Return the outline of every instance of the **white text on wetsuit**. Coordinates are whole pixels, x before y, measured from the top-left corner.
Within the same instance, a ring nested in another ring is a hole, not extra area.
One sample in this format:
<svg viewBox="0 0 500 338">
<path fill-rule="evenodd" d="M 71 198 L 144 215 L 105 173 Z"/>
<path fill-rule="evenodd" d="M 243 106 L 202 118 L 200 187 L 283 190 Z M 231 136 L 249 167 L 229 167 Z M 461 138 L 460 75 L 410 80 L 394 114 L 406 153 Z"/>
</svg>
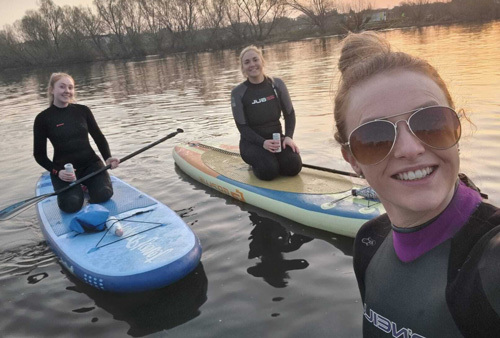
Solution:
<svg viewBox="0 0 500 338">
<path fill-rule="evenodd" d="M 364 307 L 364 316 L 366 320 L 374 326 L 386 333 L 391 333 L 392 337 L 399 338 L 425 338 L 425 337 L 416 333 L 413 333 L 411 329 L 406 328 L 402 328 L 398 329 L 397 323 L 393 322 L 379 314 L 370 309 L 367 312 L 367 306 L 365 302 Z"/>
<path fill-rule="evenodd" d="M 258 99 L 254 99 L 252 103 L 252 105 L 257 104 L 263 103 L 271 100 L 275 99 L 275 95 L 270 95 L 272 96 L 265 97 Z"/>
</svg>

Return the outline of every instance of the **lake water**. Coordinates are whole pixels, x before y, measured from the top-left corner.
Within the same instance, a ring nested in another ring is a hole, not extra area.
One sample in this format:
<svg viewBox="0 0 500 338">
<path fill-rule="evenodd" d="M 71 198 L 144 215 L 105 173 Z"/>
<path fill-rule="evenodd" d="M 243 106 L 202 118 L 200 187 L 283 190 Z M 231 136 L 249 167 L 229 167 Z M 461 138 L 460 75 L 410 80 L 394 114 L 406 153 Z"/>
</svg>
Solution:
<svg viewBox="0 0 500 338">
<path fill-rule="evenodd" d="M 120 296 L 97 291 L 72 278 L 59 264 L 45 243 L 33 208 L 0 225 L 0 291 L 3 297 L 0 312 L 0 331 L 4 337 L 64 337 L 81 336 L 112 337 L 130 336 L 207 337 L 360 337 L 362 308 L 352 267 L 352 239 L 312 229 L 237 201 L 197 183 L 175 167 L 171 154 L 173 144 L 195 140 L 211 143 L 237 144 L 239 136 L 233 121 L 229 101 L 230 89 L 242 80 L 236 50 L 193 55 L 182 54 L 160 59 L 154 57 L 140 61 L 121 61 L 77 65 L 39 70 L 17 70 L 0 72 L 0 208 L 34 195 L 35 184 L 42 170 L 32 158 L 32 126 L 35 116 L 47 107 L 46 84 L 52 71 L 65 71 L 73 75 L 77 83 L 78 100 L 92 109 L 116 157 L 122 157 L 180 128 L 186 132 L 129 160 L 112 173 L 169 206 L 178 213 L 200 238 L 203 248 L 201 264 L 192 274 L 171 286 L 145 294 Z M 488 195 L 493 204 L 500 205 L 499 155 L 500 151 L 500 21 L 483 25 L 416 28 L 384 32 L 394 47 L 429 59 L 448 84 L 457 107 L 465 109 L 476 126 L 466 126 L 461 145 L 462 170 Z M 269 45 L 265 49 L 269 74 L 283 78 L 288 87 L 297 113 L 296 143 L 300 146 L 304 163 L 348 170 L 333 139 L 332 103 L 338 76 L 336 65 L 339 55 L 339 38 L 330 37 Z M 304 243 L 291 252 L 283 242 L 294 237 Z"/>
</svg>

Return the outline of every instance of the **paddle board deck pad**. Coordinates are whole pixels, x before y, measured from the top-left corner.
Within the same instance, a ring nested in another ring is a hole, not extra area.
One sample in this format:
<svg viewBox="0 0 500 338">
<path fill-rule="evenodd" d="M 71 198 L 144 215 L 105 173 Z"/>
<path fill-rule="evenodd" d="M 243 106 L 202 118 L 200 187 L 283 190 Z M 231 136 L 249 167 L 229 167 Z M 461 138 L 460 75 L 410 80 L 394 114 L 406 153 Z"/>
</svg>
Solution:
<svg viewBox="0 0 500 338">
<path fill-rule="evenodd" d="M 363 223 L 386 212 L 381 203 L 361 196 L 353 196 L 352 189 L 360 189 L 364 187 L 355 184 L 345 176 L 324 171 L 304 167 L 299 175 L 292 177 L 279 177 L 271 181 L 263 181 L 256 178 L 249 165 L 242 160 L 238 153 L 238 147 L 225 145 L 206 145 L 195 142 L 178 145 L 173 150 L 174 160 L 180 169 L 199 182 L 239 200 L 285 217 L 305 225 L 353 238 Z"/>
<path fill-rule="evenodd" d="M 75 276 L 94 287 L 102 290 L 114 292 L 137 292 L 160 288 L 175 282 L 190 273 L 199 263 L 202 251 L 199 240 L 195 234 L 177 214 L 168 207 L 119 179 L 111 175 L 114 192 L 113 197 L 102 205 L 108 209 L 111 217 L 115 217 L 121 224 L 124 233 L 120 238 L 111 231 L 107 231 L 79 234 L 71 230 L 69 224 L 77 213 L 65 213 L 58 208 L 56 196 L 52 196 L 37 204 L 37 209 L 42 231 L 49 245 L 58 257 L 63 266 Z M 54 192 L 49 173 L 43 173 L 36 186 L 36 194 L 41 195 Z"/>
</svg>

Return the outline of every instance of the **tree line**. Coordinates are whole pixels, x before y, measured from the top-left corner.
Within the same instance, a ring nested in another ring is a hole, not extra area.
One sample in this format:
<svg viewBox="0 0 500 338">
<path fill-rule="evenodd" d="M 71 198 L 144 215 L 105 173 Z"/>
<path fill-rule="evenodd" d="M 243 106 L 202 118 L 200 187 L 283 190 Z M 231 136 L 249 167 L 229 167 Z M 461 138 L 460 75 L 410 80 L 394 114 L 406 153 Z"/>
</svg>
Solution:
<svg viewBox="0 0 500 338">
<path fill-rule="evenodd" d="M 130 58 L 140 58 L 149 55 L 231 48 L 248 44 L 331 34 L 344 34 L 350 31 L 412 25 L 455 22 L 460 21 L 481 21 L 494 20 L 500 18 L 500 2 L 496 0 L 454 0 L 446 2 L 432 2 L 428 0 L 408 0 L 390 10 L 386 10 L 384 20 L 373 20 L 371 15 L 375 12 L 368 0 L 93 0 L 93 7 L 73 6 L 58 7 L 52 0 L 40 0 L 38 10 L 28 10 L 23 17 L 12 25 L 7 25 L 0 32 L 0 69 Z"/>
</svg>

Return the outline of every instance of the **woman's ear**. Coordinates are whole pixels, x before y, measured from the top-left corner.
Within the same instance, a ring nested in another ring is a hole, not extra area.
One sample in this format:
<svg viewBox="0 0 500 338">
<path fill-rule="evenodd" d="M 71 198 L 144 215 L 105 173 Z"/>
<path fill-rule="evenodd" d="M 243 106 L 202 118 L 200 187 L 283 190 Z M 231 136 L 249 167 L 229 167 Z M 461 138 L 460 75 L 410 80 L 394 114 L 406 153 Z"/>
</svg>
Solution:
<svg viewBox="0 0 500 338">
<path fill-rule="evenodd" d="M 358 175 L 362 175 L 362 171 L 358 164 L 358 163 L 354 157 L 352 156 L 351 152 L 344 147 L 342 147 L 341 150 L 344 160 L 350 164 L 352 168 Z"/>
</svg>

